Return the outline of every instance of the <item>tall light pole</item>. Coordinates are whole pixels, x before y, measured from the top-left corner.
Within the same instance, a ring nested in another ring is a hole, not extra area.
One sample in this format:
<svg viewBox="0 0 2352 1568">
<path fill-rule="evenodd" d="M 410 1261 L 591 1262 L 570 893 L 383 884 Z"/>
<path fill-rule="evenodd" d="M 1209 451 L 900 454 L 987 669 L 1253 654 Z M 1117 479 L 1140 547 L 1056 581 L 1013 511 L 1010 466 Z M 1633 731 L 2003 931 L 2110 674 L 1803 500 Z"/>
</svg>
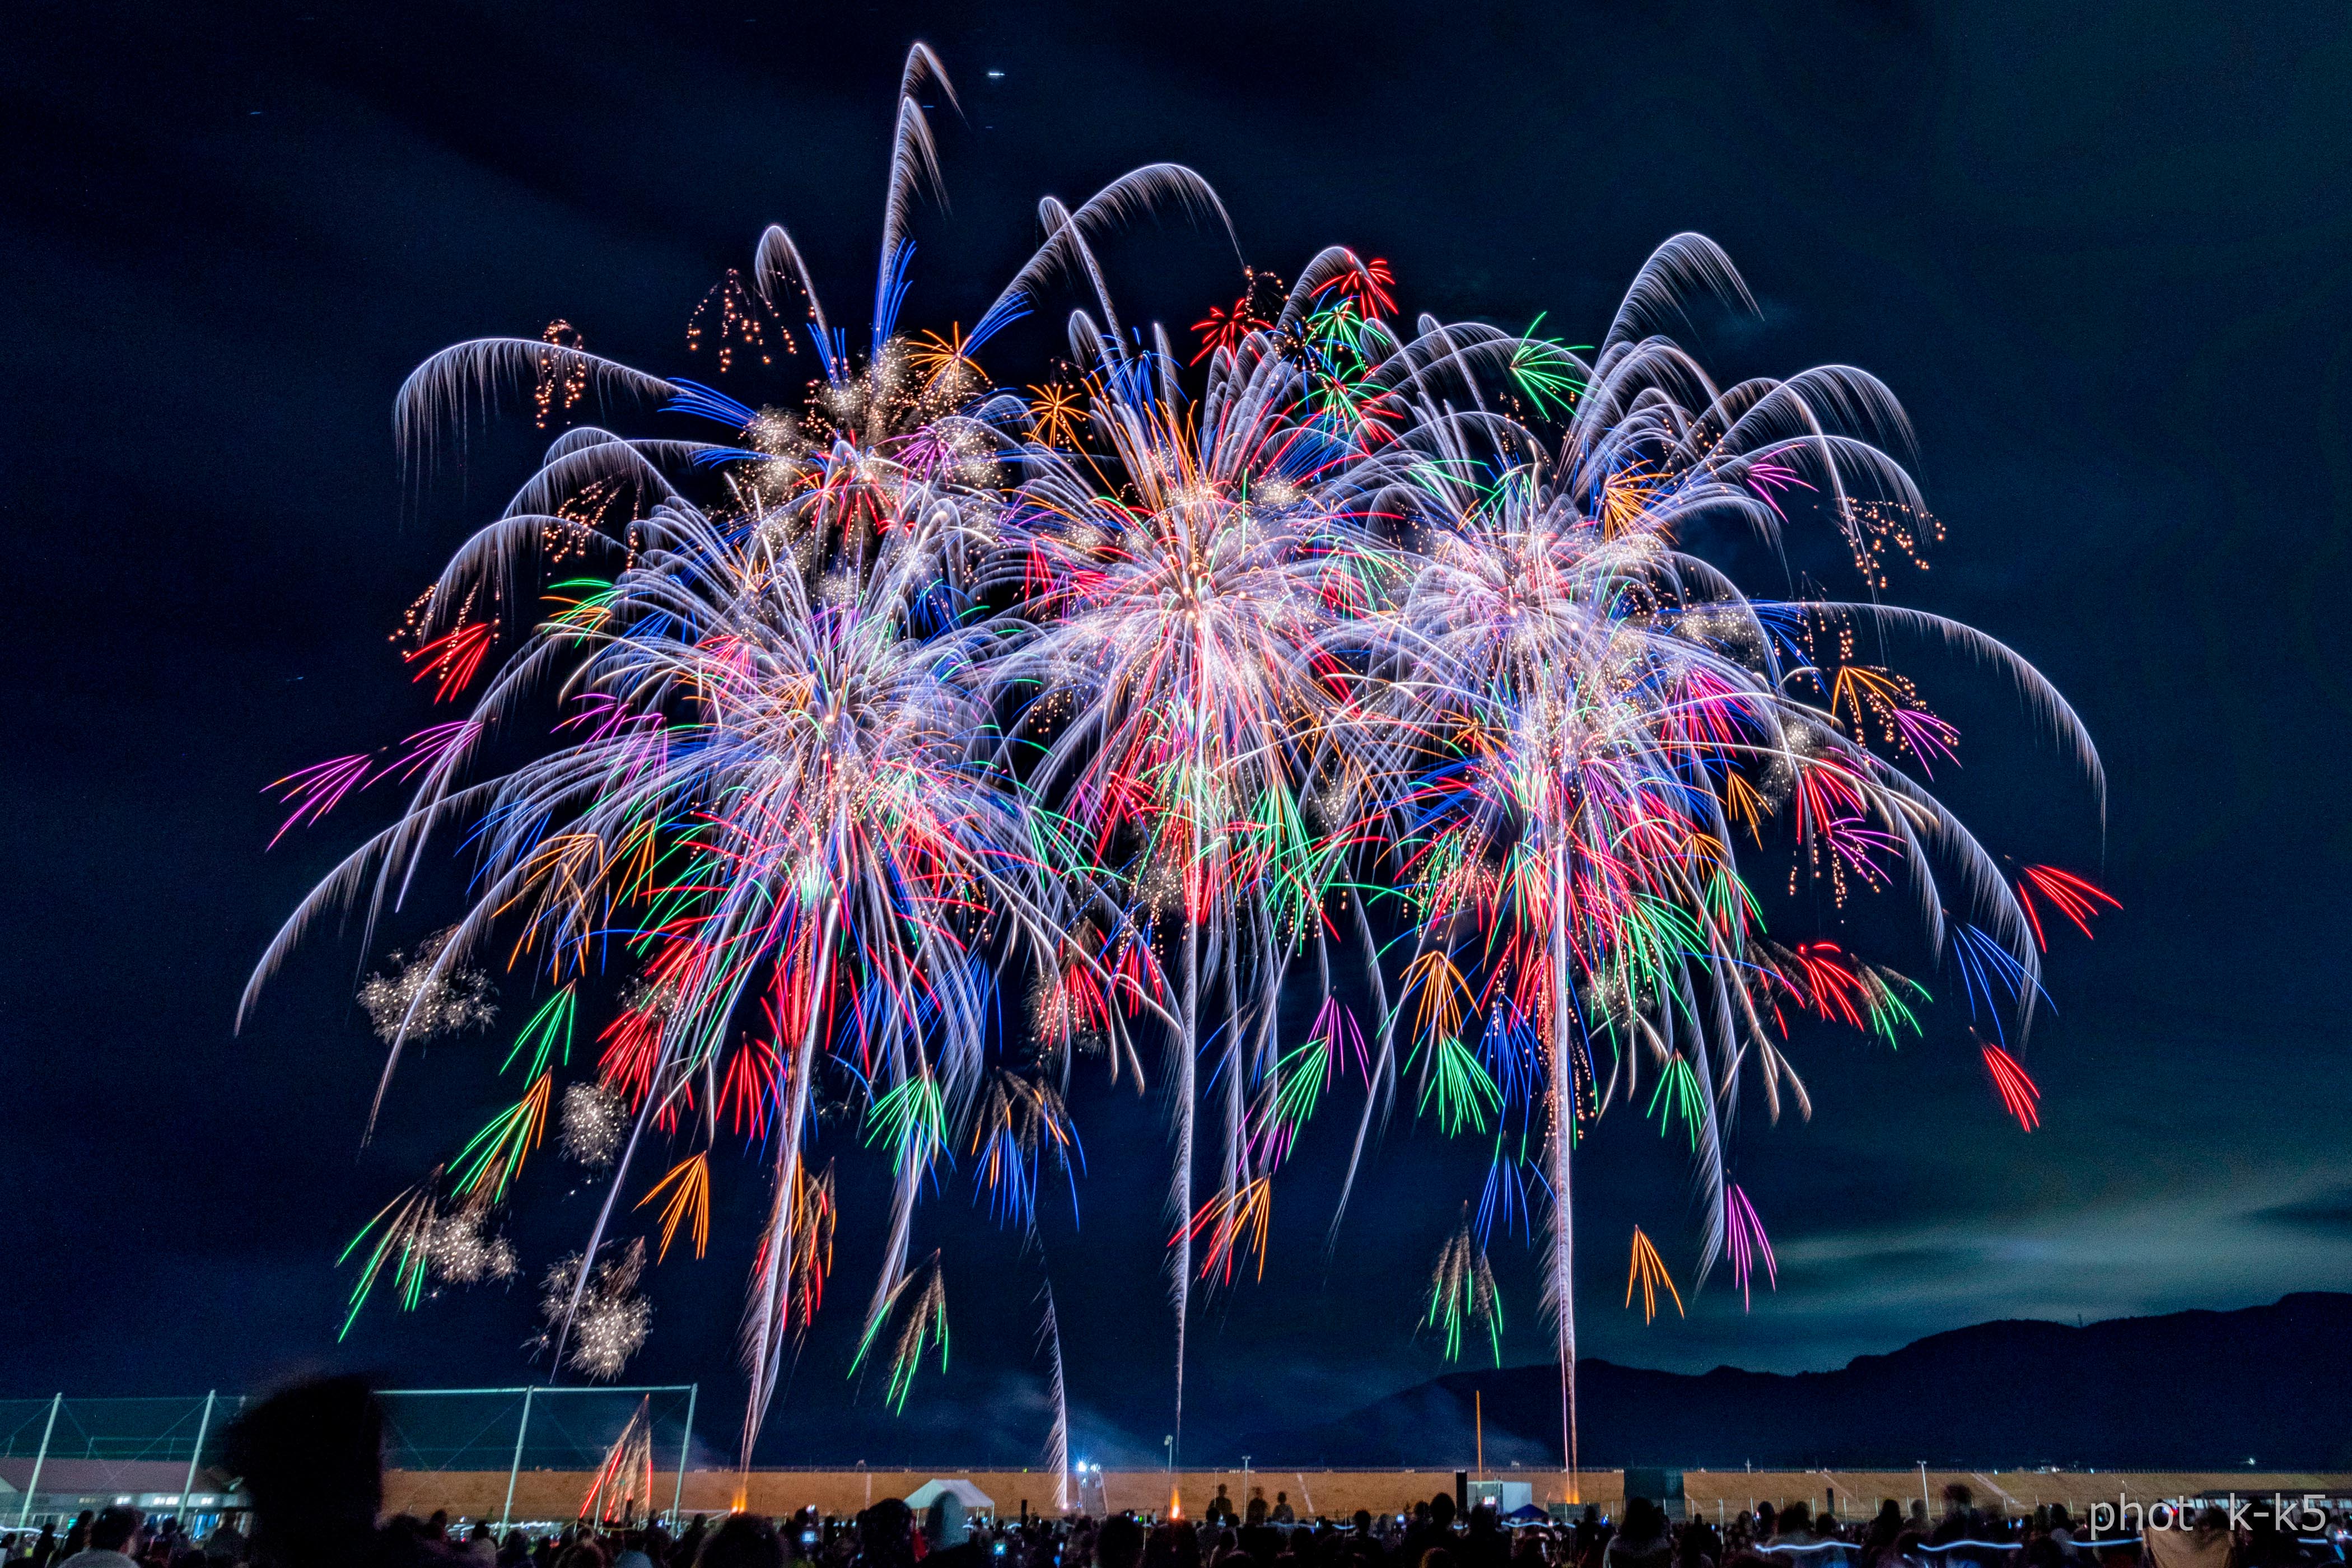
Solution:
<svg viewBox="0 0 2352 1568">
<path fill-rule="evenodd" d="M 689 1386 L 689 1397 L 687 1405 L 677 1474 L 674 1488 L 673 1505 L 670 1514 L 671 1528 L 677 1531 L 678 1519 L 682 1511 L 682 1494 L 691 1445 L 692 1426 L 698 1387 L 697 1384 Z"/>
<path fill-rule="evenodd" d="M 510 1463 L 509 1478 L 499 1528 L 501 1542 L 509 1530 L 511 1519 L 513 1500 L 536 1384 L 524 1389 L 525 1395 L 519 1422 L 517 1436 Z"/>
<path fill-rule="evenodd" d="M 188 1496 L 192 1491 L 198 1468 L 203 1447 L 208 1434 L 216 1399 L 216 1391 L 208 1391 L 184 1484 L 179 1506 L 174 1512 L 174 1522 L 184 1521 L 188 1512 Z"/>
<path fill-rule="evenodd" d="M 34 1499 L 39 1485 L 56 1420 L 61 1407 L 62 1396 L 61 1391 L 54 1395 L 38 1451 L 26 1489 L 18 1523 L 19 1530 L 28 1523 Z"/>
</svg>

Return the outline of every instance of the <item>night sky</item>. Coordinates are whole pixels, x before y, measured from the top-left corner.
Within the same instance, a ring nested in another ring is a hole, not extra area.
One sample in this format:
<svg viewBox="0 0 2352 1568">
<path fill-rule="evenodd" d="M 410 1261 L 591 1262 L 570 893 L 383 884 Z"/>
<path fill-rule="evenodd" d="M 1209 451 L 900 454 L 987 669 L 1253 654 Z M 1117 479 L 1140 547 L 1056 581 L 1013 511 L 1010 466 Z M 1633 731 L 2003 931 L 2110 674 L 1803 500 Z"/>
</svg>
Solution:
<svg viewBox="0 0 2352 1568">
<path fill-rule="evenodd" d="M 1649 248 L 1682 228 L 1721 241 L 1762 304 L 1760 321 L 1701 311 L 1687 337 L 1723 378 L 1847 362 L 1888 382 L 1916 424 L 1921 481 L 1949 537 L 1892 596 L 1978 625 L 2027 655 L 2071 697 L 2103 751 L 2107 818 L 1997 684 L 1957 658 L 1907 663 L 1965 739 L 1944 796 L 2000 851 L 2094 873 L 2124 901 L 2095 941 L 2055 939 L 2048 1016 L 2023 1054 L 2047 1094 L 2032 1136 L 2002 1116 L 1951 999 L 1901 1052 L 1832 1034 L 1799 1039 L 1814 1120 L 1745 1122 L 1735 1169 L 1774 1229 L 1780 1288 L 1744 1318 L 1720 1277 L 1685 1321 L 1648 1328 L 1619 1308 L 1626 1233 L 1639 1221 L 1683 1276 L 1693 1247 L 1681 1160 L 1634 1111 L 1612 1116 L 1580 1166 L 1584 1352 L 1668 1369 L 1822 1367 L 1997 1316 L 2096 1318 L 2352 1288 L 2352 1168 L 2345 1117 L 2347 573 L 2352 511 L 2352 15 L 2340 5 L 1354 5 L 805 6 L 305 5 L 16 5 L 0 62 L 0 479 L 15 563 L 0 979 L 0 1394 L 247 1390 L 308 1366 L 362 1366 L 404 1385 L 524 1382 L 531 1290 L 452 1292 L 407 1318 L 373 1308 L 338 1347 L 342 1241 L 498 1102 L 484 1041 L 444 1044 L 403 1070 L 377 1141 L 360 1146 L 380 1051 L 350 994 L 385 947 L 445 922 L 448 902 L 395 921 L 373 952 L 329 927 L 302 950 L 241 1037 L 230 1026 L 244 975 L 296 897 L 391 808 L 380 793 L 271 851 L 270 779 L 418 729 L 427 710 L 386 638 L 449 549 L 530 471 L 529 420 L 472 447 L 467 477 L 404 505 L 388 415 L 400 378 L 445 342 L 572 321 L 593 350 L 657 373 L 709 377 L 684 346 L 688 314 L 772 220 L 792 226 L 839 322 L 865 320 L 898 61 L 916 37 L 939 49 L 965 108 L 935 117 L 950 207 L 921 209 L 909 320 L 971 321 L 1034 243 L 1036 197 L 1078 198 L 1140 162 L 1185 162 L 1222 193 L 1249 261 L 1289 276 L 1327 242 L 1390 259 L 1403 308 L 1592 340 Z M 1250 1429 L 1301 1425 L 1444 1370 L 1435 1344 L 1411 1339 L 1426 1267 L 1483 1157 L 1398 1122 L 1332 1256 L 1322 1250 L 1343 1128 L 1329 1117 L 1282 1191 L 1267 1274 L 1199 1314 L 1186 1450 L 1206 1463 Z M 1038 1266 L 953 1187 L 924 1210 L 922 1244 L 947 1249 L 957 1356 L 895 1422 L 845 1378 L 882 1193 L 849 1159 L 838 1295 L 772 1421 L 767 1458 L 1024 1458 L 1045 1432 L 1034 1330 Z M 1078 1095 L 1091 1172 L 1045 1224 L 1081 1450 L 1157 1459 L 1169 1386 L 1159 1110 L 1095 1084 Z M 725 1163 L 713 1257 L 655 1272 L 655 1334 L 632 1379 L 699 1383 L 730 1425 L 734 1329 L 760 1184 Z M 1108 251 L 1128 314 L 1180 328 L 1234 294 L 1239 268 L 1219 235 L 1146 222 Z M 579 1244 L 596 1201 L 551 1158 L 533 1168 L 515 1233 L 533 1266 Z M 1497 1247 L 1515 1361 L 1548 1354 L 1528 1255 Z M 1058 344 L 1061 301 L 1004 339 L 1004 379 Z"/>
</svg>

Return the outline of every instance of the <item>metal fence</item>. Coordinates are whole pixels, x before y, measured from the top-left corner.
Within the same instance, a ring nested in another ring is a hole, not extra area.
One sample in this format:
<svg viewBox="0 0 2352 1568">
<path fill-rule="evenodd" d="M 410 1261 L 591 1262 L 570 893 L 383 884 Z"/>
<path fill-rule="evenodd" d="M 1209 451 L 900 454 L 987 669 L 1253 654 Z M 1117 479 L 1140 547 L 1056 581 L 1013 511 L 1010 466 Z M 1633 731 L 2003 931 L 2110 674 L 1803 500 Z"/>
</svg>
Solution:
<svg viewBox="0 0 2352 1568">
<path fill-rule="evenodd" d="M 86 1509 L 124 1504 L 186 1521 L 244 1506 L 222 1464 L 224 1435 L 249 1403 L 248 1396 L 215 1392 L 184 1398 L 82 1398 L 58 1394 L 48 1398 L 0 1400 L 0 1527 L 13 1511 L 16 1529 Z M 697 1385 L 383 1390 L 386 1469 L 507 1473 L 502 1528 L 511 1512 L 516 1478 L 524 1469 L 595 1470 L 642 1408 L 646 1417 L 656 1469 L 676 1476 L 670 1503 L 676 1508 L 690 1454 Z"/>
</svg>

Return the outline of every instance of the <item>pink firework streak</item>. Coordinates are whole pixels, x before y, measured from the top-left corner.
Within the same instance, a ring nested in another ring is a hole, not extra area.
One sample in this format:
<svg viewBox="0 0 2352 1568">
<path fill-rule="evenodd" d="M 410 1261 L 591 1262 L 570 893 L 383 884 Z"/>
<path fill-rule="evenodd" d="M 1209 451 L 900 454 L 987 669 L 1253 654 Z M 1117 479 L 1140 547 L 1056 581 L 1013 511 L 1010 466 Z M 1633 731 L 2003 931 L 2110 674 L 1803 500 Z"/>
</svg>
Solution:
<svg viewBox="0 0 2352 1568">
<path fill-rule="evenodd" d="M 1750 1310 L 1750 1287 L 1756 1262 L 1760 1258 L 1771 1287 L 1777 1290 L 1777 1268 L 1769 1238 L 1754 1206 L 1740 1187 L 1727 1183 L 1724 1189 L 1727 1247 L 1730 1256 L 1735 1280 L 1742 1295 L 1743 1310 Z"/>
</svg>

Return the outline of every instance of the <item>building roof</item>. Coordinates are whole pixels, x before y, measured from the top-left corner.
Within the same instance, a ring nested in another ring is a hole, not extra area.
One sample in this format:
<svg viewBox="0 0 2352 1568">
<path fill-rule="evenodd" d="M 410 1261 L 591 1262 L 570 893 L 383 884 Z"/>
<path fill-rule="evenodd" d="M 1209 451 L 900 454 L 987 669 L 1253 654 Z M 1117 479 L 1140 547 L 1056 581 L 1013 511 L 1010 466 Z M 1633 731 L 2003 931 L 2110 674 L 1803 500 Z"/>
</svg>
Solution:
<svg viewBox="0 0 2352 1568">
<path fill-rule="evenodd" d="M 225 1500 L 232 1489 L 226 1478 L 215 1467 L 199 1466 L 192 1475 L 186 1459 L 112 1459 L 53 1454 L 40 1462 L 37 1487 L 34 1476 L 37 1457 L 26 1455 L 0 1457 L 0 1494 L 19 1500 L 31 1487 L 36 1500 L 75 1500 L 86 1507 L 94 1500 L 172 1498 L 175 1503 L 184 1493 L 200 1500 Z"/>
</svg>

